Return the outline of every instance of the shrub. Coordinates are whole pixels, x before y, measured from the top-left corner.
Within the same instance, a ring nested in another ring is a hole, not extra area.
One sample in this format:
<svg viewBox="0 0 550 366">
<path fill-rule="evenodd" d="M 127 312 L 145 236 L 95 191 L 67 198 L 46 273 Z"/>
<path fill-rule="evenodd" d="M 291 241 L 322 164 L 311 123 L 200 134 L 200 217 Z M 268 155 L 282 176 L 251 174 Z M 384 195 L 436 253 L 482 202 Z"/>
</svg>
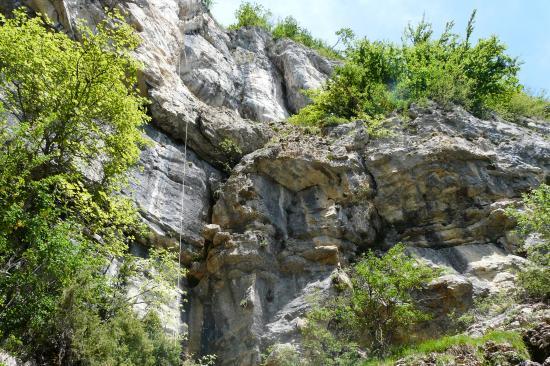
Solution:
<svg viewBox="0 0 550 366">
<path fill-rule="evenodd" d="M 443 353 L 457 346 L 467 346 L 474 347 L 474 352 L 479 360 L 483 360 L 484 356 L 479 347 L 488 342 L 493 342 L 497 344 L 509 344 L 523 359 L 529 359 L 529 354 L 520 333 L 509 331 L 490 331 L 480 337 L 475 338 L 470 336 L 464 335 L 447 336 L 440 338 L 425 341 L 421 343 L 404 348 L 395 348 L 390 357 L 382 359 L 372 359 L 362 365 L 365 366 L 379 366 L 394 365 L 398 359 L 405 358 L 416 358 L 435 353 Z"/>
<path fill-rule="evenodd" d="M 355 329 L 362 340 L 366 340 L 368 348 L 373 352 L 383 354 L 387 351 L 390 343 L 398 337 L 397 331 L 405 333 L 411 326 L 430 317 L 427 314 L 419 310 L 411 295 L 411 291 L 418 289 L 430 282 L 438 272 L 408 256 L 403 245 L 397 244 L 381 257 L 377 257 L 373 252 L 368 252 L 354 268 L 355 274 L 353 278 L 354 290 L 351 301 L 350 327 Z"/>
<path fill-rule="evenodd" d="M 113 365 L 144 366 L 170 366 L 179 364 L 180 352 L 179 340 L 175 340 L 167 336 L 160 320 L 156 313 L 150 312 L 141 320 L 132 310 L 118 311 L 106 320 L 99 317 L 97 313 L 79 307 L 70 309 L 69 313 L 71 325 L 69 329 L 73 330 L 74 334 L 71 338 L 71 354 L 67 356 L 68 364 L 78 364 L 83 363 L 90 366 Z M 68 316 L 61 320 L 67 323 Z"/>
<path fill-rule="evenodd" d="M 245 1 L 239 7 L 235 12 L 236 22 L 235 24 L 229 26 L 229 29 L 233 30 L 238 29 L 242 27 L 257 27 L 265 29 L 269 31 L 273 28 L 270 19 L 272 15 L 270 11 L 265 8 L 261 5 Z"/>
<path fill-rule="evenodd" d="M 518 281 L 528 298 L 546 301 L 550 300 L 550 264 L 550 185 L 543 184 L 529 193 L 523 196 L 523 202 L 524 208 L 520 211 L 512 209 L 508 210 L 509 215 L 516 218 L 519 232 L 525 235 L 530 234 L 534 234 L 538 236 L 539 242 L 524 249 L 527 251 L 527 257 L 530 261 L 529 266 L 519 274 Z"/>
<path fill-rule="evenodd" d="M 272 365 L 283 366 L 297 366 L 303 363 L 299 353 L 295 347 L 290 344 L 277 344 L 272 346 L 267 349 L 267 353 L 262 356 L 263 361 L 261 365 L 264 366 Z"/>
<path fill-rule="evenodd" d="M 444 105 L 459 104 L 478 116 L 483 116 L 490 110 L 500 106 L 508 106 L 510 99 L 521 89 L 516 75 L 519 70 L 518 61 L 505 53 L 506 47 L 494 36 L 487 39 L 481 39 L 474 45 L 469 43 L 474 23 L 475 12 L 471 16 L 464 40 L 453 32 L 453 23 L 448 23 L 444 31 L 439 37 L 434 39 L 431 25 L 423 20 L 415 27 L 409 25 L 405 32 L 402 45 L 398 45 L 388 42 L 374 42 L 364 39 L 351 43 L 345 53 L 346 61 L 344 65 L 336 69 L 332 77 L 321 90 L 312 96 L 313 104 L 305 108 L 292 118 L 292 122 L 300 124 L 311 124 L 331 116 L 347 120 L 386 115 L 396 109 L 406 107 L 412 102 L 421 102 L 430 99 Z"/>
<path fill-rule="evenodd" d="M 307 324 L 302 330 L 302 344 L 304 361 L 306 365 L 325 365 L 330 366 L 351 365 L 355 363 L 359 360 L 358 350 L 359 346 L 353 338 L 353 334 L 350 330 L 346 328 L 347 323 L 346 310 L 347 305 L 343 299 L 339 298 L 327 306 L 314 308 L 307 316 Z"/>
<path fill-rule="evenodd" d="M 291 16 L 290 16 L 278 21 L 273 28 L 272 33 L 275 39 L 288 38 L 307 47 L 317 50 L 322 55 L 332 58 L 339 58 L 340 54 L 331 47 L 324 41 L 318 38 L 314 38 L 308 30 L 300 26 L 295 18 Z M 352 36 L 349 32 L 349 30 L 345 31 L 341 30 L 336 34 L 339 34 L 339 38 L 343 38 L 347 39 Z"/>
<path fill-rule="evenodd" d="M 335 46 L 331 47 L 321 39 L 313 37 L 309 31 L 298 24 L 298 22 L 294 17 L 289 16 L 277 21 L 274 25 L 272 22 L 272 13 L 267 9 L 261 5 L 245 1 L 239 7 L 235 13 L 236 23 L 229 26 L 229 30 L 234 30 L 244 27 L 259 27 L 271 32 L 274 39 L 287 38 L 316 50 L 321 54 L 327 57 L 334 58 L 341 58 L 340 53 L 335 50 Z M 349 42 L 354 36 L 350 28 L 345 28 L 336 32 L 338 39 L 337 44 L 341 42 L 345 44 Z"/>
<path fill-rule="evenodd" d="M 436 276 L 438 272 L 408 256 L 403 245 L 397 244 L 381 257 L 369 252 L 353 267 L 352 276 L 353 289 L 346 290 L 329 305 L 315 309 L 308 314 L 308 323 L 303 332 L 305 353 L 308 358 L 313 360 L 313 364 L 323 364 L 332 365 L 347 364 L 358 357 L 357 348 L 365 347 L 371 355 L 385 355 L 389 350 L 390 345 L 404 334 L 415 324 L 429 318 L 428 314 L 420 311 L 412 297 L 411 292 L 427 284 Z"/>
<path fill-rule="evenodd" d="M 507 103 L 503 104 L 495 104 L 494 109 L 504 118 L 508 120 L 515 121 L 522 117 L 531 117 L 546 121 L 550 120 L 550 101 L 545 93 L 541 93 L 538 95 L 532 95 L 528 92 L 522 91 L 518 91 L 511 96 Z"/>
</svg>

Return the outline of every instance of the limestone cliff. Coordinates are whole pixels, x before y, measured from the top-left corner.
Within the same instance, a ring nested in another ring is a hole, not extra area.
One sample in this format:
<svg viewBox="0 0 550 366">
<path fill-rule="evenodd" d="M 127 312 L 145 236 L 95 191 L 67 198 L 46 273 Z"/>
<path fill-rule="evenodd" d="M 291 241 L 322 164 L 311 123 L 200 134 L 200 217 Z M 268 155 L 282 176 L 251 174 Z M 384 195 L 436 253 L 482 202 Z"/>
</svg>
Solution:
<svg viewBox="0 0 550 366">
<path fill-rule="evenodd" d="M 449 273 L 434 283 L 428 305 L 442 313 L 468 306 L 473 294 L 512 285 L 513 269 L 523 265 L 524 259 L 512 254 L 516 241 L 511 231 L 513 224 L 504 214 L 504 209 L 518 201 L 522 193 L 550 178 L 549 128 L 530 120 L 521 126 L 498 119 L 480 120 L 459 108 L 445 110 L 435 106 L 411 108 L 408 119 L 397 116 L 390 118 L 393 137 L 372 140 L 361 121 L 327 129 L 321 137 L 284 124 L 284 119 L 308 103 L 300 90 L 320 87 L 336 63 L 290 40 L 273 40 L 268 33 L 251 27 L 229 32 L 220 27 L 198 0 L 141 0 L 129 1 L 51 0 L 28 0 L 23 3 L 57 21 L 60 28 L 73 33 L 75 19 L 84 18 L 92 24 L 103 16 L 103 5 L 120 7 L 144 40 L 136 54 L 145 66 L 139 85 L 151 100 L 152 123 L 145 131 L 155 144 L 142 153 L 143 170 L 137 171 L 130 190 L 153 234 L 143 241 L 150 245 L 177 245 L 182 214 L 185 246 L 182 259 L 191 272 L 185 284 L 188 300 L 182 315 L 174 308 L 168 316 L 189 330 L 188 351 L 197 354 L 216 354 L 221 365 L 258 365 L 261 353 L 271 344 L 299 342 L 299 329 L 310 296 L 330 296 L 334 282 L 347 281 L 343 269 L 357 254 L 369 248 L 386 248 L 400 241 L 409 245 L 411 250 L 432 263 L 447 267 Z M 183 212 L 180 208 L 186 130 L 189 138 Z M 1 1 L 3 10 L 13 6 L 14 2 Z"/>
</svg>

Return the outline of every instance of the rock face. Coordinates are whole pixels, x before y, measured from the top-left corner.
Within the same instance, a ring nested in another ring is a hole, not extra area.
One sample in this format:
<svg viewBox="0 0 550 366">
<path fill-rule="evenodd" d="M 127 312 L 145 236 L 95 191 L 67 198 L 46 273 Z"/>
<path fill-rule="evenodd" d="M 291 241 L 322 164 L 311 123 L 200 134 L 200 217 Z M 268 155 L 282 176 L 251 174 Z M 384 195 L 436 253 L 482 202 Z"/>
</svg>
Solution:
<svg viewBox="0 0 550 366">
<path fill-rule="evenodd" d="M 510 287 L 516 270 L 525 260 L 510 253 L 517 243 L 510 232 L 514 224 L 504 214 L 505 208 L 516 203 L 524 192 L 550 179 L 550 148 L 548 127 L 532 122 L 524 127 L 499 120 L 479 120 L 458 107 L 447 111 L 434 105 L 411 108 L 409 121 L 397 116 L 388 120 L 394 135 L 373 141 L 361 121 L 328 129 L 323 135 L 311 135 L 280 122 L 309 102 L 300 90 L 320 87 L 337 64 L 289 40 L 274 40 L 266 32 L 251 27 L 229 32 L 221 28 L 197 0 L 141 0 L 110 4 L 121 8 L 144 41 L 135 54 L 146 66 L 140 78 L 140 88 L 151 100 L 152 122 L 146 132 L 154 143 L 142 155 L 143 170 L 137 171 L 130 190 L 153 234 L 143 242 L 153 245 L 175 245 L 180 234 L 184 240 L 183 262 L 191 271 L 186 286 L 189 303 L 182 317 L 189 330 L 188 351 L 197 354 L 217 354 L 220 365 L 257 365 L 268 346 L 281 342 L 293 347 L 299 340 L 299 329 L 309 305 L 335 293 L 335 283 L 350 283 L 343 269 L 361 252 L 371 248 L 386 249 L 400 241 L 425 260 L 448 269 L 449 275 L 434 282 L 423 298 L 426 306 L 444 312 L 468 307 L 474 294 Z M 83 0 L 29 1 L 25 4 L 54 18 L 60 28 L 73 33 L 76 18 L 86 18 L 92 25 L 104 17 L 102 6 L 108 3 Z M 187 143 L 186 189 L 181 210 L 185 139 Z"/>
<path fill-rule="evenodd" d="M 500 121 L 481 121 L 458 109 L 446 111 L 434 106 L 424 110 L 413 110 L 417 118 L 407 123 L 394 119 L 395 135 L 388 139 L 370 141 L 361 123 L 339 126 L 322 137 L 305 135 L 294 129 L 271 144 L 245 157 L 233 171 L 213 209 L 212 223 L 218 224 L 224 239 L 216 242 L 216 235 L 206 260 L 206 273 L 198 288 L 201 301 L 208 301 L 211 312 L 204 319 L 215 319 L 208 335 L 226 364 L 257 364 L 260 350 L 273 341 L 286 342 L 294 338 L 311 294 L 310 286 L 316 286 L 317 297 L 328 296 L 339 270 L 359 251 L 371 248 L 389 246 L 399 241 L 406 242 L 417 255 L 454 273 L 438 280 L 423 298 L 424 304 L 442 313 L 464 310 L 470 305 L 475 292 L 493 291 L 511 285 L 514 269 L 520 268 L 525 259 L 509 254 L 505 248 L 512 245 L 508 231 L 514 226 L 504 214 L 504 208 L 516 201 L 522 192 L 546 180 L 549 170 L 550 144 L 538 133 Z"/>
<path fill-rule="evenodd" d="M 153 234 L 152 240 L 176 239 L 181 228 L 184 242 L 199 248 L 204 247 L 204 240 L 200 234 L 203 226 L 209 223 L 214 192 L 218 187 L 221 177 L 221 173 L 199 157 L 193 151 L 189 150 L 185 153 L 184 145 L 176 142 L 161 132 L 151 127 L 147 127 L 146 132 L 153 143 L 152 147 L 145 150 L 142 154 L 140 168 L 135 172 L 135 177 L 131 182 L 130 189 L 145 221 L 152 230 Z M 184 163 L 185 159 L 187 163 L 185 170 L 185 195 L 183 191 Z"/>
</svg>

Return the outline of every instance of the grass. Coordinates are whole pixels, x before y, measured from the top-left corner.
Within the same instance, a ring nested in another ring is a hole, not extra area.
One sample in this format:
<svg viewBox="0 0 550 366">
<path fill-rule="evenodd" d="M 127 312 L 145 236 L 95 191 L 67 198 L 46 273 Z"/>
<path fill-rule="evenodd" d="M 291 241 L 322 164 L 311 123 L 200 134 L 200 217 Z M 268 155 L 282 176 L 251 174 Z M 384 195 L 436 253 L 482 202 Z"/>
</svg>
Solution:
<svg viewBox="0 0 550 366">
<path fill-rule="evenodd" d="M 390 357 L 383 359 L 372 359 L 363 364 L 363 366 L 388 366 L 392 365 L 398 360 L 405 357 L 414 356 L 423 356 L 432 353 L 443 353 L 452 347 L 461 345 L 466 346 L 478 347 L 489 341 L 492 341 L 498 344 L 506 343 L 513 347 L 520 355 L 528 359 L 529 355 L 524 343 L 520 334 L 516 332 L 502 331 L 492 331 L 481 337 L 475 338 L 465 335 L 460 335 L 443 337 L 438 339 L 428 340 L 411 347 L 396 349 Z"/>
</svg>

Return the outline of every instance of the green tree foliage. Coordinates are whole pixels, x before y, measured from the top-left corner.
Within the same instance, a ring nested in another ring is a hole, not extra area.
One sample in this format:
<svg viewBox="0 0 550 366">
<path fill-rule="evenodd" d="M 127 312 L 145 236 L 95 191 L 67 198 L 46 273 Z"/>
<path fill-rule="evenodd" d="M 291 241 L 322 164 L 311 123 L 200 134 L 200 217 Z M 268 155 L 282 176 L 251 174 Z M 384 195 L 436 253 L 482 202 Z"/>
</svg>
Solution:
<svg viewBox="0 0 550 366">
<path fill-rule="evenodd" d="M 289 16 L 279 20 L 274 24 L 272 20 L 272 12 L 261 5 L 245 1 L 239 7 L 235 13 L 236 23 L 228 27 L 233 30 L 243 27 L 259 27 L 271 32 L 275 39 L 288 38 L 305 46 L 316 50 L 321 54 L 327 57 L 336 58 L 341 58 L 340 53 L 321 39 L 313 37 L 308 30 L 299 25 L 298 21 L 294 17 Z M 336 33 L 339 39 L 337 44 L 341 42 L 348 42 L 354 37 L 353 32 L 348 28 L 340 30 Z"/>
<path fill-rule="evenodd" d="M 385 354 L 391 341 L 395 340 L 398 331 L 406 333 L 411 326 L 420 321 L 428 319 L 428 315 L 419 310 L 412 296 L 412 291 L 420 289 L 432 280 L 438 272 L 424 264 L 417 261 L 406 254 L 404 245 L 398 244 L 392 248 L 380 258 L 373 253 L 369 251 L 355 267 L 355 275 L 353 279 L 354 291 L 351 300 L 351 309 L 350 326 L 357 331 L 361 339 L 368 341 L 368 349 Z"/>
<path fill-rule="evenodd" d="M 311 32 L 299 25 L 298 21 L 292 16 L 287 17 L 278 21 L 273 28 L 272 33 L 275 39 L 286 38 L 292 39 L 294 41 L 316 50 L 322 55 L 333 58 L 339 58 L 340 54 L 332 47 L 329 46 L 326 42 L 321 39 L 313 37 Z M 348 34 L 346 30 L 341 30 L 337 32 L 340 40 L 346 40 L 353 34 Z"/>
<path fill-rule="evenodd" d="M 335 34 L 338 38 L 336 44 L 331 48 L 335 48 L 341 43 L 346 46 L 349 46 L 351 43 L 355 38 L 355 34 L 351 28 L 342 28 L 335 32 Z"/>
<path fill-rule="evenodd" d="M 519 274 L 518 280 L 527 297 L 533 299 L 546 301 L 550 301 L 550 193 L 550 185 L 542 184 L 541 186 L 523 197 L 523 202 L 524 208 L 520 211 L 512 209 L 508 210 L 509 215 L 517 219 L 519 232 L 525 235 L 532 233 L 538 235 L 539 242 L 530 246 L 525 248 L 530 264 L 527 268 Z"/>
<path fill-rule="evenodd" d="M 550 121 L 550 100 L 546 94 L 542 92 L 537 95 L 534 95 L 527 91 L 520 91 L 515 93 L 504 103 L 496 103 L 494 107 L 495 111 L 501 115 L 504 118 L 511 121 L 515 121 L 523 117 L 532 117 L 544 121 Z"/>
<path fill-rule="evenodd" d="M 128 245 L 141 230 L 136 210 L 132 202 L 119 194 L 129 169 L 137 162 L 141 146 L 145 143 L 140 127 L 148 121 L 143 100 L 135 88 L 139 64 L 130 54 L 140 41 L 118 13 L 99 23 L 95 32 L 82 24 L 78 27 L 80 42 L 73 41 L 67 35 L 53 31 L 51 26 L 39 17 L 30 19 L 20 9 L 11 20 L 0 16 L 0 140 L 0 345 L 25 359 L 34 358 L 45 364 L 120 364 L 111 357 L 128 357 L 128 365 L 154 364 L 130 353 L 146 351 L 141 357 L 152 358 L 149 350 L 166 354 L 166 359 L 172 359 L 178 348 L 169 350 L 160 326 L 154 320 L 154 304 L 150 316 L 140 320 L 132 310 L 133 299 L 127 297 L 126 285 L 139 269 L 127 262 L 115 276 L 104 276 L 111 262 L 126 256 Z M 154 254 L 150 262 L 152 266 L 173 268 L 166 254 Z M 173 271 L 156 277 L 167 283 L 173 280 Z M 111 341 L 99 340 L 107 334 L 114 335 Z M 154 293 L 155 285 L 144 291 Z"/>
<path fill-rule="evenodd" d="M 271 16 L 272 16 L 271 12 L 261 5 L 245 1 L 238 8 L 235 13 L 236 23 L 229 26 L 229 29 L 238 29 L 244 27 L 259 27 L 265 29 L 269 31 L 272 29 Z"/>
<path fill-rule="evenodd" d="M 107 296 L 96 293 L 97 289 L 90 289 L 89 281 L 84 283 L 85 287 L 74 287 L 67 289 L 64 296 L 52 321 L 48 322 L 47 333 L 43 331 L 38 339 L 43 347 L 34 351 L 32 357 L 48 365 L 55 360 L 59 360 L 59 364 L 68 365 L 82 364 L 92 366 L 113 365 L 144 366 L 171 366 L 178 365 L 181 351 L 176 340 L 168 338 L 156 311 L 149 311 L 143 318 L 139 317 L 121 301 L 118 307 L 109 305 L 111 301 L 116 301 L 116 296 Z M 58 355 L 59 351 L 67 353 L 60 359 Z"/>
<path fill-rule="evenodd" d="M 356 339 L 354 330 L 346 327 L 351 314 L 349 304 L 341 297 L 325 306 L 313 309 L 307 316 L 307 324 L 302 330 L 302 352 L 303 360 L 302 364 L 310 366 L 317 365 L 337 366 L 352 365 L 357 364 L 360 358 L 358 353 L 359 347 Z"/>
<path fill-rule="evenodd" d="M 423 20 L 415 27 L 409 25 L 405 31 L 402 45 L 365 39 L 351 43 L 346 52 L 346 63 L 336 69 L 333 76 L 320 91 L 309 94 L 314 103 L 301 110 L 299 114 L 290 119 L 296 124 L 316 125 L 353 119 L 365 119 L 369 123 L 377 120 L 398 108 L 406 107 L 410 102 L 423 102 L 429 99 L 437 102 L 444 106 L 454 104 L 461 105 L 476 115 L 483 117 L 489 110 L 511 111 L 511 101 L 523 92 L 517 77 L 519 66 L 518 60 L 507 55 L 505 45 L 495 36 L 480 40 L 474 45 L 471 41 L 475 16 L 475 12 L 471 16 L 464 39 L 453 31 L 453 22 L 448 23 L 440 36 L 435 38 L 431 24 Z"/>
<path fill-rule="evenodd" d="M 431 281 L 439 272 L 407 255 L 403 245 L 397 244 L 381 257 L 369 252 L 353 267 L 352 276 L 353 289 L 345 289 L 330 305 L 313 310 L 308 316 L 308 324 L 304 331 L 304 343 L 305 353 L 312 364 L 347 365 L 358 357 L 357 348 L 365 348 L 371 356 L 381 356 L 387 354 L 390 345 L 417 323 L 428 318 L 427 314 L 419 310 L 412 296 L 412 291 L 419 289 Z"/>
</svg>

